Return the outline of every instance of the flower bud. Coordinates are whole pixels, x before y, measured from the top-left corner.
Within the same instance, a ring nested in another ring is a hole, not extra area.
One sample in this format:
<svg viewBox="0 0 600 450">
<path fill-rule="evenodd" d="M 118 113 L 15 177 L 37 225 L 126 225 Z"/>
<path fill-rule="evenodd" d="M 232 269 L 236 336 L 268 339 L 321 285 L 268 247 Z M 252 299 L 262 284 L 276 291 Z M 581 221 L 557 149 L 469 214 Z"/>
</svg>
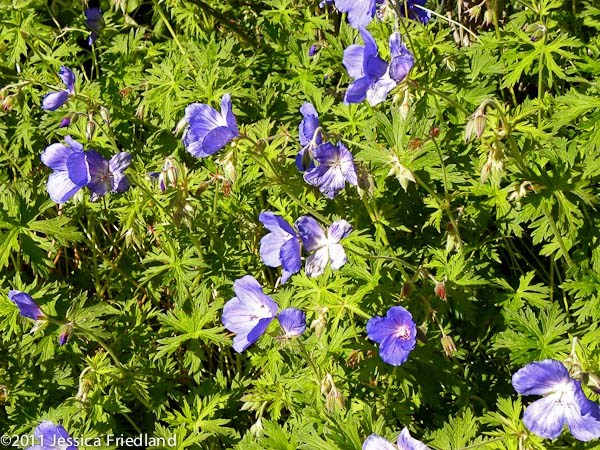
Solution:
<svg viewBox="0 0 600 450">
<path fill-rule="evenodd" d="M 397 156 L 393 156 L 391 163 L 392 165 L 388 173 L 388 176 L 394 175 L 397 179 L 404 190 L 407 191 L 408 186 L 409 182 L 416 182 L 414 176 L 411 171 L 407 167 L 400 163 Z"/>
<path fill-rule="evenodd" d="M 321 393 L 325 398 L 325 404 L 327 411 L 331 413 L 337 409 L 344 409 L 345 405 L 345 402 L 343 394 L 337 388 L 334 382 L 331 374 L 327 374 L 325 378 L 321 383 Z"/>
<path fill-rule="evenodd" d="M 412 290 L 413 283 L 410 281 L 408 281 L 403 284 L 400 294 L 400 298 L 407 298 L 410 294 Z"/>
<path fill-rule="evenodd" d="M 110 119 L 110 113 L 107 108 L 103 107 L 105 106 L 100 106 L 99 113 L 100 111 L 100 116 L 101 116 L 104 122 L 107 126 L 110 125 L 111 120 Z"/>
<path fill-rule="evenodd" d="M 69 340 L 73 333 L 73 327 L 74 325 L 71 321 L 63 326 L 59 335 L 59 345 L 62 346 Z"/>
<path fill-rule="evenodd" d="M 468 143 L 474 135 L 476 138 L 480 138 L 485 130 L 486 124 L 485 108 L 486 102 L 478 107 L 474 114 L 472 115 L 467 123 L 465 131 L 465 143 Z"/>
<path fill-rule="evenodd" d="M 59 128 L 68 127 L 71 123 L 71 117 L 69 116 L 65 116 L 62 120 L 59 126 Z"/>
<path fill-rule="evenodd" d="M 8 396 L 8 391 L 5 385 L 0 385 L 0 404 L 4 403 L 7 400 Z"/>
<path fill-rule="evenodd" d="M 373 176 L 367 171 L 362 164 L 357 167 L 358 177 L 358 188 L 357 190 L 360 197 L 361 198 L 365 197 L 369 198 L 373 196 L 375 188 L 375 184 Z"/>
<path fill-rule="evenodd" d="M 447 301 L 447 295 L 445 286 L 445 282 L 443 279 L 440 283 L 440 281 L 436 282 L 436 284 L 434 290 L 435 294 L 443 301 Z"/>
<path fill-rule="evenodd" d="M 328 308 L 324 307 L 319 310 L 318 313 L 317 319 L 313 320 L 313 321 L 310 326 L 310 328 L 315 330 L 315 333 L 318 338 L 320 337 L 322 333 L 326 323 L 326 319 L 325 317 L 328 310 Z"/>
<path fill-rule="evenodd" d="M 454 355 L 457 351 L 457 349 L 454 341 L 452 337 L 448 335 L 444 335 L 441 340 L 441 343 L 446 356 L 450 357 Z"/>
<path fill-rule="evenodd" d="M 93 137 L 96 127 L 96 125 L 91 114 L 90 113 L 86 129 L 86 137 L 88 141 L 91 141 Z"/>
</svg>

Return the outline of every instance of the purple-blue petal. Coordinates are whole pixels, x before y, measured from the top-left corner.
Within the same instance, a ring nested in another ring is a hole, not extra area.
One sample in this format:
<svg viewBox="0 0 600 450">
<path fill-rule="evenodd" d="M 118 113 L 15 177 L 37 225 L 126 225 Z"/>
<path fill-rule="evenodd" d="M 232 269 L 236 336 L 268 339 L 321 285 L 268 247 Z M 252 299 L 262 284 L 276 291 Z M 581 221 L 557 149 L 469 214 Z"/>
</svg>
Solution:
<svg viewBox="0 0 600 450">
<path fill-rule="evenodd" d="M 346 48 L 343 53 L 343 64 L 351 78 L 358 79 L 364 77 L 363 64 L 364 66 L 364 54 L 365 50 L 364 46 L 353 44 Z"/>
<path fill-rule="evenodd" d="M 311 103 L 305 102 L 300 109 L 303 116 L 303 119 L 299 126 L 299 136 L 300 144 L 304 147 L 312 143 L 313 137 L 315 137 L 315 142 L 317 145 L 321 144 L 322 140 L 320 133 L 315 136 L 315 132 L 319 126 L 318 114 L 314 107 Z"/>
<path fill-rule="evenodd" d="M 335 0 L 335 5 L 338 10 L 342 12 L 346 12 L 348 15 L 348 21 L 352 27 L 357 28 L 366 27 L 372 20 L 375 14 L 376 4 L 376 0 Z"/>
<path fill-rule="evenodd" d="M 329 248 L 326 246 L 318 249 L 307 258 L 305 264 L 305 272 L 308 276 L 313 277 L 319 276 L 323 274 L 329 260 Z"/>
<path fill-rule="evenodd" d="M 549 396 L 540 399 L 529 405 L 526 409 L 523 416 L 523 422 L 528 429 L 539 436 L 551 439 L 557 438 L 562 432 L 565 421 L 565 409 L 556 404 L 556 398 Z"/>
<path fill-rule="evenodd" d="M 64 203 L 74 196 L 83 186 L 72 182 L 67 171 L 56 171 L 49 175 L 47 183 L 47 191 L 51 200 L 57 203 Z"/>
<path fill-rule="evenodd" d="M 512 385 L 519 394 L 524 395 L 544 395 L 555 391 L 556 386 L 561 384 L 570 378 L 567 370 L 561 362 L 551 359 L 531 363 L 520 369 L 512 376 Z"/>
<path fill-rule="evenodd" d="M 50 111 L 54 111 L 67 102 L 69 98 L 69 91 L 62 91 L 60 92 L 55 92 L 49 93 L 44 96 L 42 103 L 42 109 Z"/>
<path fill-rule="evenodd" d="M 285 337 L 299 336 L 306 330 L 306 313 L 296 308 L 290 307 L 284 309 L 279 313 L 278 318 L 281 327 L 285 334 Z"/>
<path fill-rule="evenodd" d="M 232 111 L 231 95 L 228 93 L 222 97 L 221 104 L 221 115 L 225 117 L 228 128 L 232 135 L 232 139 L 239 135 L 236 119 Z"/>
<path fill-rule="evenodd" d="M 400 306 L 394 306 L 387 311 L 386 317 L 375 316 L 367 322 L 367 334 L 370 339 L 380 344 L 379 354 L 383 361 L 389 364 L 396 366 L 400 365 L 406 361 L 410 352 L 413 350 L 416 344 L 416 325 L 413 320 L 411 314 L 404 308 Z"/>
<path fill-rule="evenodd" d="M 328 227 L 328 231 L 327 235 L 328 235 L 329 242 L 336 243 L 340 242 L 340 241 L 348 236 L 352 231 L 352 226 L 345 220 L 341 219 L 334 222 Z"/>
<path fill-rule="evenodd" d="M 49 421 L 44 421 L 39 424 L 34 431 L 34 437 L 42 443 L 42 447 L 46 450 L 55 449 L 52 444 L 60 441 L 71 444 L 63 450 L 78 450 L 75 445 L 75 440 L 72 439 L 62 425 L 55 425 Z"/>
<path fill-rule="evenodd" d="M 399 83 L 407 76 L 414 64 L 414 58 L 412 54 L 405 45 L 401 42 L 399 33 L 395 32 L 390 37 L 390 42 L 389 40 L 390 47 L 391 61 L 389 69 L 389 74 L 390 78 Z"/>
<path fill-rule="evenodd" d="M 90 175 L 86 158 L 85 154 L 82 152 L 75 152 L 70 154 L 67 158 L 66 163 L 66 169 L 70 180 L 75 184 L 83 188 L 90 180 Z"/>
<path fill-rule="evenodd" d="M 305 249 L 310 252 L 324 246 L 327 238 L 325 232 L 319 223 L 314 218 L 307 216 L 302 216 L 296 220 L 295 225 L 299 235 L 300 236 Z"/>
<path fill-rule="evenodd" d="M 298 237 L 294 236 L 281 245 L 279 258 L 284 271 L 282 278 L 282 284 L 285 284 L 290 275 L 299 272 L 301 267 L 301 262 L 300 243 Z"/>
<path fill-rule="evenodd" d="M 73 72 L 68 68 L 65 66 L 61 66 L 60 70 L 59 71 L 59 76 L 63 82 L 64 82 L 67 87 L 67 91 L 70 93 L 74 93 L 75 76 Z"/>
<path fill-rule="evenodd" d="M 395 446 L 390 442 L 382 437 L 376 434 L 372 434 L 363 442 L 362 450 L 397 450 L 396 446 Z M 405 450 L 404 448 L 400 450 Z"/>
<path fill-rule="evenodd" d="M 404 427 L 401 432 L 399 436 L 398 435 L 397 445 L 400 450 L 431 450 L 425 444 L 418 440 L 412 437 L 406 427 Z"/>
<path fill-rule="evenodd" d="M 45 315 L 39 306 L 38 306 L 30 295 L 21 291 L 15 290 L 10 290 L 8 293 L 8 297 L 18 308 L 21 316 L 32 319 L 37 320 L 45 316 Z"/>
<path fill-rule="evenodd" d="M 343 102 L 346 104 L 356 103 L 360 103 L 366 99 L 368 90 L 371 86 L 377 79 L 370 77 L 363 77 L 358 79 L 357 79 L 349 85 L 345 94 Z"/>
</svg>

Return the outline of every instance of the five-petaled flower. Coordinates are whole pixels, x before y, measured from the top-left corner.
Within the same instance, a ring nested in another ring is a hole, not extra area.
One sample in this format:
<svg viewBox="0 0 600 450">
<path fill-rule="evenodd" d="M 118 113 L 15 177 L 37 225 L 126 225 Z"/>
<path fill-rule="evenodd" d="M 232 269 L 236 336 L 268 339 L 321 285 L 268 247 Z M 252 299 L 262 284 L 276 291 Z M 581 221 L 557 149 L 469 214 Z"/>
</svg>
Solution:
<svg viewBox="0 0 600 450">
<path fill-rule="evenodd" d="M 77 450 L 76 440 L 71 437 L 62 425 L 55 425 L 51 421 L 45 420 L 38 425 L 34 431 L 34 437 L 39 443 L 28 448 L 25 450 Z"/>
<path fill-rule="evenodd" d="M 412 437 L 405 426 L 398 437 L 397 445 L 393 444 L 379 435 L 375 434 L 370 435 L 363 443 L 362 450 L 430 450 L 427 446 L 420 441 Z"/>
<path fill-rule="evenodd" d="M 263 262 L 270 267 L 277 267 L 282 266 L 283 270 L 281 283 L 284 284 L 292 274 L 296 273 L 301 269 L 300 241 L 296 231 L 281 217 L 269 211 L 259 214 L 259 219 L 270 232 L 261 239 L 259 253 Z"/>
<path fill-rule="evenodd" d="M 313 150 L 322 143 L 322 134 L 319 129 L 319 123 L 318 114 L 312 103 L 305 102 L 300 109 L 303 118 L 299 126 L 299 138 L 302 148 L 298 154 L 296 160 L 297 169 L 301 172 L 315 168 L 313 157 Z"/>
<path fill-rule="evenodd" d="M 222 319 L 223 325 L 230 331 L 236 333 L 233 342 L 233 347 L 239 354 L 256 341 L 265 332 L 268 326 L 275 316 L 279 306 L 268 296 L 264 294 L 261 287 L 256 279 L 250 275 L 246 275 L 240 279 L 235 280 L 233 288 L 236 296 L 228 301 L 223 308 Z"/>
<path fill-rule="evenodd" d="M 278 320 L 284 333 L 285 334 L 281 337 L 286 339 L 299 336 L 306 330 L 306 313 L 296 308 L 290 307 L 282 310 L 278 315 Z"/>
<path fill-rule="evenodd" d="M 187 106 L 185 110 L 184 122 L 187 122 L 188 126 L 183 137 L 183 143 L 187 150 L 195 157 L 205 157 L 211 155 L 222 148 L 235 138 L 239 136 L 236 120 L 233 114 L 230 94 L 226 94 L 222 97 L 221 104 L 221 113 L 217 112 L 215 109 L 206 104 L 194 103 Z"/>
<path fill-rule="evenodd" d="M 28 294 L 18 290 L 10 290 L 8 293 L 8 297 L 18 308 L 21 316 L 35 320 L 43 319 L 46 315 L 41 309 L 35 302 L 32 297 Z"/>
<path fill-rule="evenodd" d="M 326 232 L 313 217 L 306 216 L 302 216 L 294 223 L 302 240 L 305 249 L 310 252 L 315 251 L 306 259 L 305 270 L 306 274 L 312 277 L 316 277 L 323 274 L 328 262 L 331 261 L 331 268 L 335 270 L 339 269 L 346 263 L 347 259 L 344 249 L 339 242 L 348 236 L 352 231 L 352 227 L 346 220 L 338 220 L 328 227 Z"/>
<path fill-rule="evenodd" d="M 318 186 L 321 193 L 332 199 L 344 188 L 346 181 L 352 185 L 356 186 L 358 182 L 358 178 L 352 153 L 340 142 L 335 145 L 329 142 L 317 146 L 313 151 L 314 159 L 320 164 L 304 174 L 304 180 L 311 185 Z"/>
<path fill-rule="evenodd" d="M 86 17 L 86 24 L 92 31 L 88 39 L 88 45 L 92 45 L 98 38 L 100 32 L 104 26 L 104 20 L 102 10 L 98 7 L 91 7 L 84 10 L 84 13 Z"/>
<path fill-rule="evenodd" d="M 89 169 L 90 179 L 87 185 L 91 192 L 90 201 L 94 201 L 103 196 L 109 192 L 114 192 L 121 193 L 125 191 L 129 188 L 130 184 L 124 172 L 129 167 L 132 157 L 128 152 L 120 152 L 107 161 L 95 150 L 90 150 L 86 152 L 86 159 Z"/>
<path fill-rule="evenodd" d="M 62 65 L 59 72 L 59 76 L 65 84 L 67 88 L 65 91 L 56 92 L 52 92 L 45 95 L 42 101 L 42 109 L 52 111 L 57 109 L 68 101 L 70 94 L 74 94 L 75 75 L 71 70 Z"/>
<path fill-rule="evenodd" d="M 351 77 L 355 79 L 349 86 L 345 94 L 344 103 L 360 103 L 366 98 L 370 105 L 374 106 L 382 102 L 393 88 L 407 76 L 414 63 L 414 57 L 401 40 L 398 32 L 392 33 L 389 39 L 390 51 L 392 61 L 390 65 L 379 56 L 377 45 L 374 39 L 366 29 L 360 28 L 360 33 L 365 44 L 364 46 L 352 45 L 344 50 L 343 63 Z"/>
<path fill-rule="evenodd" d="M 75 193 L 85 186 L 90 180 L 90 175 L 85 153 L 82 145 L 74 140 L 69 136 L 65 136 L 65 144 L 58 143 L 48 146 L 41 155 L 41 159 L 43 163 L 54 171 L 49 177 L 47 183 L 48 194 L 53 201 L 57 203 L 63 203 L 70 199 Z"/>
<path fill-rule="evenodd" d="M 398 366 L 404 363 L 415 346 L 416 342 L 416 325 L 412 318 L 411 313 L 401 306 L 394 306 L 389 309 L 385 317 L 376 316 L 370 319 L 367 323 L 367 334 L 370 339 L 380 344 L 379 354 L 383 361 L 394 366 Z"/>
<path fill-rule="evenodd" d="M 527 407 L 523 416 L 523 422 L 528 429 L 537 435 L 546 438 L 554 439 L 560 436 L 566 423 L 572 434 L 577 440 L 586 441 L 600 437 L 600 406 L 586 397 L 579 382 L 571 378 L 565 366 L 559 360 L 547 359 L 542 361 L 530 363 L 516 372 L 512 378 L 512 385 L 520 395 L 544 395 L 544 397 L 534 402 Z"/>
</svg>

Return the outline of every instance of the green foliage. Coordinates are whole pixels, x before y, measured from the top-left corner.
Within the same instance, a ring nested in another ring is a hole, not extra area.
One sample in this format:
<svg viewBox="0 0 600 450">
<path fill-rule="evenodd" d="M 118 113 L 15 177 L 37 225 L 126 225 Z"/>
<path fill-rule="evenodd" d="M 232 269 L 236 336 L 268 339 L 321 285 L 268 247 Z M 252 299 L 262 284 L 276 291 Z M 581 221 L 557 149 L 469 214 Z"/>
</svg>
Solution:
<svg viewBox="0 0 600 450">
<path fill-rule="evenodd" d="M 600 9 L 591 1 L 548 0 L 474 3 L 426 2 L 436 13 L 428 24 L 393 16 L 389 1 L 383 17 L 369 25 L 383 59 L 389 60 L 388 37 L 396 29 L 416 59 L 410 74 L 378 105 L 342 103 L 351 79 L 343 65 L 344 49 L 363 40 L 333 5 L 319 7 L 319 1 L 101 0 L 105 25 L 91 48 L 81 2 L 28 0 L 0 3 L 0 321 L 0 425 L 6 435 L 28 435 L 44 419 L 61 422 L 73 437 L 132 436 L 175 437 L 176 449 L 358 449 L 372 432 L 394 442 L 404 427 L 434 450 L 596 448 L 598 443 L 577 443 L 568 432 L 552 442 L 528 431 L 521 420 L 530 398 L 520 399 L 511 385 L 511 376 L 525 364 L 548 358 L 563 360 L 593 401 L 598 401 L 595 375 L 600 369 L 600 220 L 597 213 L 600 178 L 600 63 Z M 280 286 L 280 269 L 265 266 L 260 257 L 261 239 L 267 232 L 257 217 L 269 209 L 291 222 L 310 214 L 325 226 L 340 218 L 350 222 L 354 231 L 342 242 L 349 262 L 314 279 L 302 271 Z M 134 156 L 127 174 L 132 188 L 91 203 L 83 190 L 60 207 L 48 199 L 46 185 L 50 170 L 39 161 L 44 148 L 69 136 L 107 157 L 126 150 Z M 307 331 L 297 339 L 285 339 L 275 320 L 255 344 L 240 355 L 231 348 L 232 335 L 222 324 L 223 305 L 234 296 L 233 282 L 249 273 L 281 308 L 294 307 L 307 312 Z M 343 142 L 353 154 L 360 180 L 329 201 L 297 171 L 299 109 L 305 101 L 314 104 L 326 139 Z M 185 107 L 194 102 L 215 106 L 230 92 L 241 137 L 210 157 L 194 159 L 180 142 Z M 366 333 L 367 320 L 400 304 L 412 313 L 420 338 L 405 364 L 395 368 L 384 363 Z M 48 317 L 31 332 L 33 321 L 22 317 L 6 295 L 11 288 L 30 293 Z M 68 102 L 53 112 L 40 107 L 45 94 L 66 89 L 57 74 L 62 64 L 72 69 L 78 80 Z M 164 191 L 149 173 L 163 171 Z M 68 128 L 58 128 L 64 117 L 72 119 Z M 59 346 L 61 332 L 69 341 Z"/>
</svg>

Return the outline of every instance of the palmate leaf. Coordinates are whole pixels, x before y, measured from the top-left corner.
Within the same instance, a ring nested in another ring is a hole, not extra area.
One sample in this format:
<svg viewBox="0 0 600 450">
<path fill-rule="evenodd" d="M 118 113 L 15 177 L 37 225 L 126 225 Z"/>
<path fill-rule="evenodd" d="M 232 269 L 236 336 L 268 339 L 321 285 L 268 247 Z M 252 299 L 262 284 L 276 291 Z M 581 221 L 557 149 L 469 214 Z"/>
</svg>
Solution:
<svg viewBox="0 0 600 450">
<path fill-rule="evenodd" d="M 483 439 L 475 437 L 478 435 L 478 422 L 470 409 L 465 409 L 461 414 L 454 417 L 450 417 L 448 421 L 441 430 L 437 430 L 433 435 L 434 438 L 431 444 L 434 448 L 439 448 L 447 450 L 457 450 L 472 444 L 480 444 Z"/>
<path fill-rule="evenodd" d="M 505 313 L 507 323 L 510 328 L 505 331 L 498 333 L 491 348 L 498 350 L 505 349 L 509 351 L 511 361 L 518 365 L 524 365 L 529 362 L 552 358 L 556 358 L 561 354 L 569 353 L 570 344 L 566 334 L 573 326 L 567 321 L 567 317 L 555 303 L 550 306 L 536 314 L 529 306 L 524 310 L 510 310 Z"/>
</svg>

